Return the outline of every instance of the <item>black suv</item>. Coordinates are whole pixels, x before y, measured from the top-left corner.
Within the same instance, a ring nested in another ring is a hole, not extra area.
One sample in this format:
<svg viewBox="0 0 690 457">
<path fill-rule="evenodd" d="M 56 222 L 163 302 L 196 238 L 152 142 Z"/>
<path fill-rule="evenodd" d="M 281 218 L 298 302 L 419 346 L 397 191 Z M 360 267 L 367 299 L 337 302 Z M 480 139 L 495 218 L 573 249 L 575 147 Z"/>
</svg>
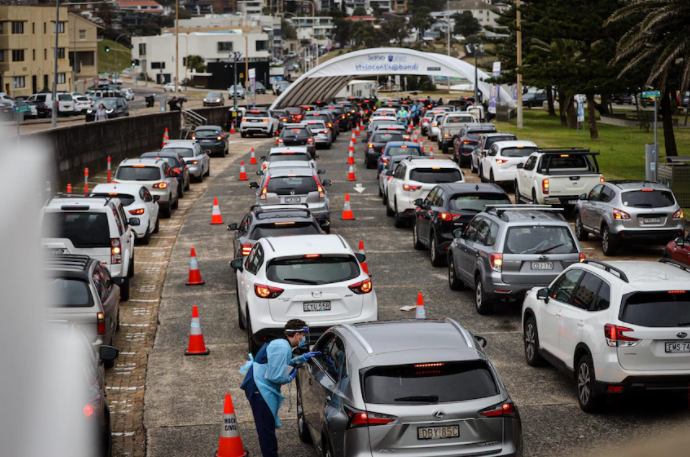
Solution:
<svg viewBox="0 0 690 457">
<path fill-rule="evenodd" d="M 489 133 L 495 133 L 497 132 L 493 124 L 469 124 L 464 126 L 458 135 L 453 139 L 453 158 L 458 164 L 462 166 L 467 163 L 471 163 L 471 155 L 479 142 L 482 134 Z"/>
<path fill-rule="evenodd" d="M 541 107 L 546 100 L 547 102 L 547 94 L 543 93 L 528 93 L 523 95 L 522 100 L 522 105 L 531 108 L 536 106 Z"/>
<path fill-rule="evenodd" d="M 215 125 L 204 125 L 196 128 L 192 137 L 193 140 L 197 140 L 203 151 L 209 153 L 209 156 L 218 155 L 222 157 L 229 153 L 228 144 L 228 135 L 221 126 Z"/>
<path fill-rule="evenodd" d="M 316 155 L 316 148 L 315 139 L 312 132 L 306 125 L 296 124 L 286 124 L 276 141 L 276 146 L 305 146 L 313 160 Z"/>
</svg>

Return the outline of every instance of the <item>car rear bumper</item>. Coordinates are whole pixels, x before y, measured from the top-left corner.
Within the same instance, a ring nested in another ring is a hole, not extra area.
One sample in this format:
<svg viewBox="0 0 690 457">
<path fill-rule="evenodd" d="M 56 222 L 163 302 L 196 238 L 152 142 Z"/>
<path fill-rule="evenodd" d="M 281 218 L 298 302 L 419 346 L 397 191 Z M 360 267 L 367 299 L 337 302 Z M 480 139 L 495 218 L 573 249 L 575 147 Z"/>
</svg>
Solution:
<svg viewBox="0 0 690 457">
<path fill-rule="evenodd" d="M 609 395 L 634 395 L 658 393 L 688 393 L 690 386 L 690 374 L 676 375 L 662 376 L 658 375 L 640 376 L 628 376 L 620 382 L 614 383 L 597 381 L 596 388 L 598 392 Z"/>
<path fill-rule="evenodd" d="M 207 151 L 212 153 L 215 152 L 224 152 L 226 146 L 222 143 L 218 144 L 219 143 L 199 143 L 202 150 L 206 152 Z"/>
<path fill-rule="evenodd" d="M 196 177 L 200 177 L 202 173 L 202 168 L 203 168 L 201 163 L 194 165 L 189 165 L 189 163 L 187 163 L 190 174 Z"/>
<path fill-rule="evenodd" d="M 240 128 L 240 132 L 243 133 L 269 133 L 271 128 L 272 127 L 268 124 L 259 126 L 257 125 L 241 125 Z"/>
<path fill-rule="evenodd" d="M 319 136 L 315 138 L 316 145 L 317 144 L 324 144 L 326 145 L 332 143 L 331 139 L 328 137 L 323 137 Z"/>
<path fill-rule="evenodd" d="M 621 241 L 638 242 L 636 241 L 652 242 L 664 244 L 680 236 L 683 236 L 684 230 L 683 226 L 680 223 L 676 228 L 650 229 L 629 229 L 621 228 L 615 233 Z"/>
<path fill-rule="evenodd" d="M 534 287 L 539 288 L 548 286 L 555 276 L 546 278 L 543 283 L 514 283 L 510 284 L 504 282 L 498 273 L 495 274 L 499 277 L 493 277 L 494 275 L 485 276 L 484 291 L 489 297 L 495 299 L 506 298 L 510 298 L 523 295 Z"/>
<path fill-rule="evenodd" d="M 507 169 L 493 168 L 494 178 L 495 182 L 502 182 L 506 181 L 513 182 L 516 178 L 517 175 L 516 170 L 518 169 Z"/>
<path fill-rule="evenodd" d="M 553 204 L 567 206 L 572 206 L 576 204 L 579 197 L 578 195 L 567 195 L 551 196 L 547 195 L 543 197 L 545 204 Z"/>
</svg>

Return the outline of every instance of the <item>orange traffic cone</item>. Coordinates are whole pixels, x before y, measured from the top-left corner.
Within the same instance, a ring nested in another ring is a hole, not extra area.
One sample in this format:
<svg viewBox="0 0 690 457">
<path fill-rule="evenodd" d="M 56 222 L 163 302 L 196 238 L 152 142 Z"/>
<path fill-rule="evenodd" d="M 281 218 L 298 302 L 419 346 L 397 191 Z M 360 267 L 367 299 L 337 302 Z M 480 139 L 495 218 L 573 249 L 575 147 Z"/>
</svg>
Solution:
<svg viewBox="0 0 690 457">
<path fill-rule="evenodd" d="M 162 147 L 166 147 L 165 146 L 169 140 L 168 132 L 168 128 L 166 127 L 164 132 L 162 144 Z"/>
<path fill-rule="evenodd" d="M 347 163 L 351 166 L 355 165 L 354 164 L 354 160 L 353 149 L 351 146 L 348 152 L 348 159 Z"/>
<path fill-rule="evenodd" d="M 431 146 L 430 149 L 429 154 L 429 158 L 433 160 L 434 159 L 434 155 L 433 146 Z"/>
<path fill-rule="evenodd" d="M 203 335 L 200 326 L 200 320 L 197 306 L 194 304 L 192 311 L 192 316 L 191 329 L 190 331 L 188 348 L 185 352 L 185 355 L 208 355 L 210 351 L 205 345 Z"/>
<path fill-rule="evenodd" d="M 189 277 L 188 282 L 185 284 L 189 286 L 192 285 L 204 285 L 204 281 L 202 280 L 198 264 L 196 257 L 195 249 L 193 246 L 191 249 L 190 262 L 189 273 Z"/>
<path fill-rule="evenodd" d="M 422 293 L 418 293 L 417 299 L 416 314 L 416 319 L 426 319 L 426 318 L 423 295 Z"/>
<path fill-rule="evenodd" d="M 347 181 L 356 181 L 356 178 L 353 165 L 350 165 L 349 168 L 348 174 Z"/>
<path fill-rule="evenodd" d="M 351 140 L 350 140 L 353 145 L 356 143 L 355 133 L 355 129 L 353 129 L 351 135 Z"/>
<path fill-rule="evenodd" d="M 363 271 L 368 275 L 370 274 L 369 271 L 367 263 L 365 258 L 365 261 L 360 263 L 361 266 Z M 359 254 L 365 255 L 364 245 L 363 240 L 360 240 L 359 245 Z"/>
<path fill-rule="evenodd" d="M 71 194 L 72 192 L 72 185 L 68 183 L 67 186 L 67 194 Z"/>
<path fill-rule="evenodd" d="M 252 147 L 251 149 L 250 164 L 255 165 L 257 164 L 257 160 L 256 160 L 254 148 Z"/>
<path fill-rule="evenodd" d="M 212 211 L 211 225 L 214 225 L 223 224 L 223 220 L 222 217 L 216 197 L 214 197 L 214 201 Z"/>
<path fill-rule="evenodd" d="M 234 121 L 231 125 L 231 127 L 230 134 L 234 134 L 236 133 L 235 128 L 235 126 Z"/>
<path fill-rule="evenodd" d="M 413 141 L 414 143 L 418 143 L 418 139 L 417 134 L 415 129 L 413 132 Z"/>
<path fill-rule="evenodd" d="M 239 181 L 246 181 L 248 180 L 246 172 L 244 165 L 244 161 L 241 161 L 240 173 L 239 177 Z"/>
<path fill-rule="evenodd" d="M 224 403 L 222 424 L 220 438 L 216 457 L 243 457 L 248 455 L 245 450 L 239 433 L 232 399 L 230 394 L 226 394 Z"/>
<path fill-rule="evenodd" d="M 355 135 L 358 136 L 359 136 L 360 132 L 360 128 L 358 125 L 355 130 Z"/>
<path fill-rule="evenodd" d="M 346 193 L 346 195 L 343 207 L 343 211 L 341 219 L 344 220 L 355 220 L 355 218 L 352 211 L 350 203 L 349 193 Z"/>
</svg>

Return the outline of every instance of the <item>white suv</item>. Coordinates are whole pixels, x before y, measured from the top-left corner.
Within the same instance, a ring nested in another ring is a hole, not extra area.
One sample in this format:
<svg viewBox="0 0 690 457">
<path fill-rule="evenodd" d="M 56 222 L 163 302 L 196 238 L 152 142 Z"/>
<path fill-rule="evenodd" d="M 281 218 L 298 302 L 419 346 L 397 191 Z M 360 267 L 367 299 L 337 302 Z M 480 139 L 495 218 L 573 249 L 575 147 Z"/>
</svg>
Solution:
<svg viewBox="0 0 690 457">
<path fill-rule="evenodd" d="M 291 319 L 301 319 L 308 323 L 310 328 L 310 345 L 331 326 L 348 323 L 359 323 L 378 319 L 377 298 L 368 275 L 362 271 L 360 264 L 364 259 L 363 254 L 356 254 L 340 235 L 301 235 L 295 236 L 261 238 L 255 245 L 247 257 L 235 259 L 230 264 L 236 272 L 238 319 L 240 328 L 247 330 L 249 350 L 255 355 L 263 343 L 281 336 L 286 322 Z"/>
<path fill-rule="evenodd" d="M 77 254 L 86 255 L 99 261 L 107 267 L 112 277 L 123 279 L 120 289 L 121 301 L 129 300 L 130 278 L 134 277 L 134 244 L 136 235 L 131 225 L 140 222 L 128 222 L 123 206 L 118 198 L 66 196 L 53 198 L 42 210 L 42 223 L 41 246 L 47 254 L 53 255 L 68 254 Z"/>
<path fill-rule="evenodd" d="M 581 408 L 588 413 L 603 408 L 607 395 L 612 397 L 647 392 L 687 392 L 690 379 L 690 268 L 677 262 L 663 259 L 658 263 L 642 261 L 601 262 L 588 260 L 571 266 L 558 276 L 548 288 L 534 288 L 527 293 L 523 305 L 523 326 L 526 361 L 530 366 L 539 366 L 547 360 L 576 381 L 578 398 Z"/>
<path fill-rule="evenodd" d="M 478 175 L 482 181 L 487 181 L 494 183 L 506 182 L 510 183 L 515 182 L 519 163 L 524 165 L 531 154 L 537 150 L 537 145 L 530 141 L 499 141 L 492 145 L 486 154 L 482 154 L 478 166 Z M 500 135 L 497 133 L 489 135 Z"/>
<path fill-rule="evenodd" d="M 126 159 L 120 163 L 114 177 L 113 184 L 139 184 L 145 186 L 154 197 L 158 197 L 157 201 L 160 206 L 161 217 L 168 218 L 171 216 L 171 210 L 178 208 L 179 203 L 178 180 L 174 175 L 168 163 L 161 159 L 148 158 L 141 158 L 137 159 Z"/>
<path fill-rule="evenodd" d="M 133 228 L 138 240 L 139 238 L 143 245 L 149 245 L 151 233 L 158 233 L 159 229 L 159 213 L 158 196 L 153 197 L 146 187 L 139 184 L 99 184 L 92 190 L 92 195 L 106 197 L 115 197 L 120 200 L 124 208 L 129 223 Z"/>
<path fill-rule="evenodd" d="M 387 182 L 387 216 L 395 216 L 395 226 L 399 228 L 404 227 L 414 216 L 415 211 L 414 199 L 425 198 L 428 194 L 437 184 L 444 183 L 464 182 L 463 174 L 460 168 L 453 160 L 431 160 L 426 157 L 409 157 L 399 163 L 391 175 L 391 179 Z"/>
</svg>

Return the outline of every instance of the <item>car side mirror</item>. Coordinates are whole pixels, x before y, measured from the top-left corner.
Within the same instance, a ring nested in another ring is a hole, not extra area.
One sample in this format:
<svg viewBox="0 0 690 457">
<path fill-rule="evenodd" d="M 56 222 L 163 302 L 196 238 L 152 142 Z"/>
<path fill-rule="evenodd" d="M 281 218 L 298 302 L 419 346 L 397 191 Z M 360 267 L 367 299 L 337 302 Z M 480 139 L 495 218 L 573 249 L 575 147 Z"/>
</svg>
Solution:
<svg viewBox="0 0 690 457">
<path fill-rule="evenodd" d="M 111 346 L 105 345 L 101 345 L 99 349 L 99 356 L 102 361 L 110 361 L 115 360 L 118 356 L 120 352 L 118 348 Z"/>
<path fill-rule="evenodd" d="M 259 184 L 256 182 L 253 182 L 249 183 L 249 188 L 259 188 Z"/>
<path fill-rule="evenodd" d="M 520 163 L 517 166 L 518 169 L 524 169 L 524 164 Z"/>
<path fill-rule="evenodd" d="M 261 156 L 259 159 L 259 160 L 264 161 L 266 160 L 266 157 L 265 156 Z"/>
<path fill-rule="evenodd" d="M 537 299 L 548 301 L 549 295 L 549 289 L 547 288 L 542 288 L 537 291 Z"/>
<path fill-rule="evenodd" d="M 326 187 L 330 187 L 332 185 L 332 181 L 327 179 L 322 182 L 322 185 Z"/>
<path fill-rule="evenodd" d="M 236 223 L 232 223 L 227 226 L 227 228 L 230 232 L 231 231 L 237 230 L 238 226 L 238 224 Z"/>
<path fill-rule="evenodd" d="M 588 198 L 587 199 L 587 194 L 585 193 L 583 193 L 578 196 L 579 201 L 580 200 L 587 200 Z"/>
<path fill-rule="evenodd" d="M 261 170 L 257 170 L 259 171 L 256 171 L 256 175 L 261 176 L 265 175 L 263 174 L 265 173 Z"/>
<path fill-rule="evenodd" d="M 457 229 L 453 231 L 453 234 L 454 238 L 462 238 L 463 233 L 463 229 Z"/>
<path fill-rule="evenodd" d="M 158 202 L 160 199 L 160 195 L 154 195 L 153 197 L 153 201 L 156 202 Z"/>
<path fill-rule="evenodd" d="M 685 241 L 682 237 L 679 237 L 674 240 L 676 246 L 680 247 L 684 247 Z"/>
<path fill-rule="evenodd" d="M 366 255 L 364 254 L 359 253 L 355 253 L 355 256 L 359 263 L 362 263 L 366 261 Z"/>
<path fill-rule="evenodd" d="M 363 139 L 362 139 L 361 143 L 367 143 L 368 140 L 365 138 Z"/>
<path fill-rule="evenodd" d="M 325 172 L 327 171 L 323 169 L 319 169 L 317 172 L 318 175 L 327 173 Z"/>
<path fill-rule="evenodd" d="M 130 226 L 134 227 L 136 226 L 140 226 L 141 224 L 140 219 L 138 218 L 130 218 L 128 221 Z"/>
<path fill-rule="evenodd" d="M 423 207 L 423 202 L 425 201 L 421 198 L 418 198 L 413 201 L 413 204 L 418 207 Z"/>
<path fill-rule="evenodd" d="M 484 337 L 475 335 L 475 339 L 479 345 L 479 346 L 483 348 L 486 347 L 487 343 L 487 341 Z"/>
<path fill-rule="evenodd" d="M 231 268 L 236 271 L 243 271 L 243 263 L 244 259 L 242 258 L 236 258 L 238 259 L 233 259 L 230 263 Z"/>
</svg>

